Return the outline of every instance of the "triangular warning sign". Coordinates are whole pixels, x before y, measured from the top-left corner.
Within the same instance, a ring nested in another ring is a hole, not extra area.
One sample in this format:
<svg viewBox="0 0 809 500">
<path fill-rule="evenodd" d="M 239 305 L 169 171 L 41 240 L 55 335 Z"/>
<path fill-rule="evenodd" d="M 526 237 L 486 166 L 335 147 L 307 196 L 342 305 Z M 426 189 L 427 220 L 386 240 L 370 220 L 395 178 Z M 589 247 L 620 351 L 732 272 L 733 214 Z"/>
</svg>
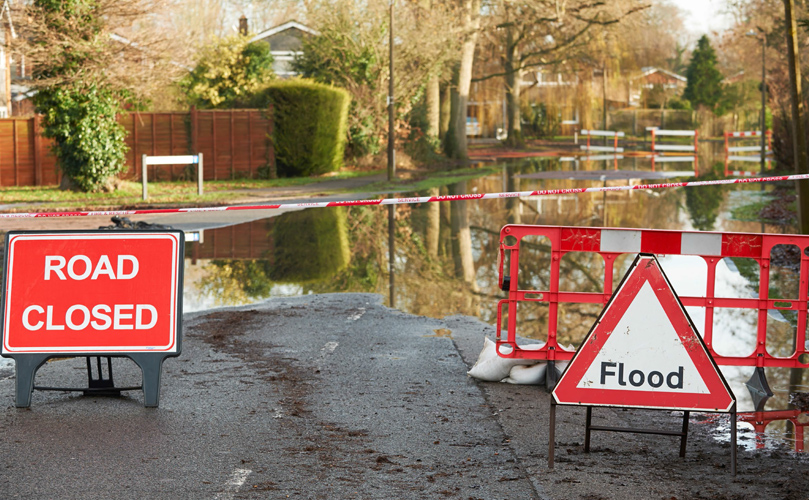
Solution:
<svg viewBox="0 0 809 500">
<path fill-rule="evenodd" d="M 735 402 L 735 398 L 654 255 L 640 253 L 575 355 L 553 391 L 553 397 L 558 404 L 631 407 L 720 412 L 730 411 Z"/>
</svg>

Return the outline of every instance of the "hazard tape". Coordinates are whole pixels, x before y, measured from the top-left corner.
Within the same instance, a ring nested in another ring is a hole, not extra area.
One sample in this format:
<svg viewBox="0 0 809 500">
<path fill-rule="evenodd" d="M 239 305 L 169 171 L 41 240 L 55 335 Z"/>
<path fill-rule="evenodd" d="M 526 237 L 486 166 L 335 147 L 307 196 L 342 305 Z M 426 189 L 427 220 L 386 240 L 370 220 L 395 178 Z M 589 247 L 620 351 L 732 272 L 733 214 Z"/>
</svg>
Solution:
<svg viewBox="0 0 809 500">
<path fill-rule="evenodd" d="M 670 183 L 574 188 L 480 194 L 469 194 L 423 197 L 414 197 L 344 201 L 288 203 L 263 205 L 250 205 L 215 207 L 159 209 L 91 211 L 12 213 L 0 213 L 0 219 L 21 218 L 59 217 L 108 216 L 180 213 L 215 212 L 241 210 L 273 210 L 293 208 L 319 208 L 343 206 L 382 205 L 394 205 L 467 200 L 517 198 L 596 192 L 660 189 L 682 187 L 690 187 L 803 180 L 809 179 L 809 174 L 797 174 L 797 175 L 731 179 Z"/>
</svg>

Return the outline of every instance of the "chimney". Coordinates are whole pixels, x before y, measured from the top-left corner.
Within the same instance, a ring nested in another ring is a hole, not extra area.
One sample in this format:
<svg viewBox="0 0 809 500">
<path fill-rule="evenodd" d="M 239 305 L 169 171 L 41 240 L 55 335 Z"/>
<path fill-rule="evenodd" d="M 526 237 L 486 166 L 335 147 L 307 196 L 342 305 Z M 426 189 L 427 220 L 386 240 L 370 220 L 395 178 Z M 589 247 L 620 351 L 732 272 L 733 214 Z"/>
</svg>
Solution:
<svg viewBox="0 0 809 500">
<path fill-rule="evenodd" d="M 246 16 L 242 15 L 239 20 L 239 33 L 243 36 L 247 36 L 248 32 L 248 20 Z"/>
</svg>

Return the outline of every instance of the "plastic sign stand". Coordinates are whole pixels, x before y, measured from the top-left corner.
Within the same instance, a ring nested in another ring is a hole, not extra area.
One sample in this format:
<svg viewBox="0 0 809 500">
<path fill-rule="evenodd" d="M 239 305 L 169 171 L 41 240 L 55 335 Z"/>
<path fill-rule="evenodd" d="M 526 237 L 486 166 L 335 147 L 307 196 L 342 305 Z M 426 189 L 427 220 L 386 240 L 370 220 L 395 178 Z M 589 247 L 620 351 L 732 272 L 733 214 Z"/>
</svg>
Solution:
<svg viewBox="0 0 809 500">
<path fill-rule="evenodd" d="M 680 457 L 685 455 L 689 411 L 729 412 L 735 425 L 736 401 L 734 395 L 721 373 L 654 255 L 639 254 L 592 328 L 573 357 L 552 393 L 550 420 L 549 467 L 553 467 L 556 405 L 587 405 L 585 451 L 589 451 L 590 430 L 616 431 L 681 436 Z M 682 432 L 642 429 L 591 426 L 592 406 L 627 407 L 684 411 Z M 736 437 L 735 426 L 731 424 L 732 472 L 735 476 Z"/>
<path fill-rule="evenodd" d="M 79 231 L 11 232 L 7 234 L 2 290 L 2 357 L 14 358 L 16 367 L 16 407 L 30 407 L 36 371 L 50 358 L 92 356 L 129 357 L 142 369 L 145 407 L 158 407 L 162 363 L 166 358 L 180 356 L 181 347 L 184 235 L 182 231 L 162 230 L 158 231 Z"/>
</svg>

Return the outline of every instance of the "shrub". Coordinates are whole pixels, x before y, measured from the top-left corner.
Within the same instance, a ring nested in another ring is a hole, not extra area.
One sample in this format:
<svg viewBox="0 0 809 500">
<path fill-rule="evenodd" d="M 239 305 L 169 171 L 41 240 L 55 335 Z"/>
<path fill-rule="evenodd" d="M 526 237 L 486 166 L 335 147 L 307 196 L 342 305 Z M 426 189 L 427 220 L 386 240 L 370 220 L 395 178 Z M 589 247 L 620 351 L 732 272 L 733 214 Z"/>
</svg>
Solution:
<svg viewBox="0 0 809 500">
<path fill-rule="evenodd" d="M 109 180 L 125 169 L 125 156 L 128 149 L 124 142 L 126 134 L 125 130 L 117 121 L 117 115 L 120 111 L 119 99 L 114 92 L 103 87 L 92 84 L 85 87 L 73 88 L 56 88 L 42 89 L 35 97 L 36 106 L 43 114 L 43 135 L 54 140 L 53 150 L 64 176 L 72 181 L 81 191 L 97 191 L 109 188 Z"/>
<path fill-rule="evenodd" d="M 237 34 L 216 40 L 201 50 L 196 67 L 180 82 L 180 86 L 186 93 L 186 98 L 189 104 L 205 109 L 218 109 L 238 107 L 275 78 L 272 68 L 273 60 L 269 45 L 265 42 L 250 42 L 250 36 Z"/>
<path fill-rule="evenodd" d="M 273 83 L 258 97 L 257 104 L 262 107 L 273 106 L 273 132 L 272 139 L 275 150 L 276 165 L 279 176 L 286 177 L 317 175 L 338 170 L 342 167 L 346 141 L 346 126 L 350 100 L 347 91 L 331 86 L 301 79 L 295 79 Z"/>
</svg>

